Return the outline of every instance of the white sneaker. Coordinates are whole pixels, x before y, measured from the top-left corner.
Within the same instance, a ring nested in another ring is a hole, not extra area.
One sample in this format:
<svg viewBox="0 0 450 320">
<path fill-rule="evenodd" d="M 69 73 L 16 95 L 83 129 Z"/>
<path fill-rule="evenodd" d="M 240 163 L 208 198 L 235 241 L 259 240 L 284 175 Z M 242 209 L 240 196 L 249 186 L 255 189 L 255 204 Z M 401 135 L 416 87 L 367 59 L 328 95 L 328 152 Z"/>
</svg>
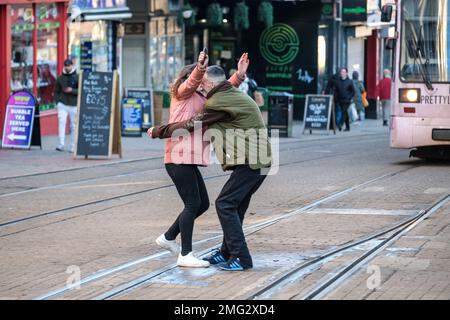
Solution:
<svg viewBox="0 0 450 320">
<path fill-rule="evenodd" d="M 162 234 L 156 239 L 156 243 L 161 247 L 171 252 L 176 255 L 178 255 L 180 251 L 180 249 L 177 243 L 176 244 L 176 240 L 168 240 L 166 239 L 164 234 Z"/>
<path fill-rule="evenodd" d="M 181 267 L 192 267 L 205 268 L 210 266 L 210 262 L 202 260 L 194 256 L 192 252 L 184 256 L 182 256 L 180 252 L 177 262 L 177 265 Z"/>
</svg>

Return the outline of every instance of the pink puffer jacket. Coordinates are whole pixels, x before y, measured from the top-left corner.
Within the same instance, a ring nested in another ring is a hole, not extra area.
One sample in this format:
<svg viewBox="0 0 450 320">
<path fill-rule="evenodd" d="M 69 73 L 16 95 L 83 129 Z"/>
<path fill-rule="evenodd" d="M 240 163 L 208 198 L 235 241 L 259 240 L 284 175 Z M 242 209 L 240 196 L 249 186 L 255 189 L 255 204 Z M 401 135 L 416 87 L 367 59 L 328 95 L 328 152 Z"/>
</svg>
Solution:
<svg viewBox="0 0 450 320">
<path fill-rule="evenodd" d="M 196 91 L 201 82 L 205 71 L 203 71 L 196 67 L 187 80 L 182 83 L 178 89 L 178 97 L 171 96 L 170 112 L 169 123 L 179 122 L 190 119 L 203 110 L 206 98 Z M 210 150 L 209 141 L 203 141 L 203 136 L 194 140 L 194 133 L 191 133 L 190 136 L 176 137 L 166 139 L 165 146 L 165 163 L 205 165 L 209 165 Z M 243 81 L 235 74 L 229 80 L 232 85 L 238 87 Z"/>
</svg>

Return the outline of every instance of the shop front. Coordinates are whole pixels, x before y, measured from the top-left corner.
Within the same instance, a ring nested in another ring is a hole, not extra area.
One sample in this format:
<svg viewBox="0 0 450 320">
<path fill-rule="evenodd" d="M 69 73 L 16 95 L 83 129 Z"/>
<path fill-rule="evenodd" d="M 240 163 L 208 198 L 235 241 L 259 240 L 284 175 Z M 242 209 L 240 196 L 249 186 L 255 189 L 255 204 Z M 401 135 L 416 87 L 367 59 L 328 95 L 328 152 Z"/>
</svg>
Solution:
<svg viewBox="0 0 450 320">
<path fill-rule="evenodd" d="M 56 79 L 63 69 L 63 62 L 69 55 L 74 61 L 78 70 L 95 71 L 111 71 L 116 69 L 120 70 L 121 42 L 118 36 L 121 20 L 132 17 L 125 0 L 76 0 L 72 1 L 66 0 L 57 1 L 41 0 L 0 0 L 0 43 L 6 45 L 0 47 L 0 128 L 3 128 L 7 97 L 12 93 L 21 90 L 27 90 L 34 94 L 39 104 L 41 128 L 41 135 L 57 134 L 58 124 L 54 98 L 54 87 Z M 70 19 L 68 13 L 72 13 Z"/>
<path fill-rule="evenodd" d="M 328 52 L 332 50 L 328 44 L 330 40 L 329 31 L 326 27 L 321 28 L 323 16 L 332 14 L 333 6 L 326 7 L 327 11 L 323 12 L 323 5 L 321 1 L 310 0 L 304 1 L 270 1 L 271 15 L 262 10 L 264 1 L 229 1 L 222 0 L 214 2 L 220 6 L 219 10 L 211 10 L 211 2 L 201 0 L 189 0 L 190 5 L 197 9 L 196 21 L 195 25 L 187 25 L 185 29 L 186 47 L 185 64 L 193 63 L 200 50 L 205 46 L 209 49 L 210 63 L 222 66 L 228 75 L 235 69 L 240 56 L 244 51 L 249 53 L 251 62 L 248 73 L 266 95 L 272 92 L 287 92 L 294 95 L 294 119 L 303 119 L 305 99 L 307 94 L 316 94 L 320 85 L 318 78 L 328 70 Z M 265 13 L 264 17 L 270 16 L 273 23 L 269 28 L 266 19 L 259 19 L 259 12 Z M 244 20 L 241 9 L 244 5 L 246 14 Z"/>
<path fill-rule="evenodd" d="M 381 77 L 384 68 L 390 68 L 392 60 L 392 56 L 391 52 L 384 50 L 384 39 L 390 37 L 394 36 L 394 19 L 390 22 L 381 22 L 381 7 L 386 4 L 391 0 L 346 0 L 342 2 L 342 17 L 344 33 L 346 37 L 346 41 L 344 41 L 344 65 L 348 66 L 350 74 L 354 71 L 358 72 L 360 76 L 360 80 L 364 80 L 369 106 L 366 110 L 366 118 L 377 119 L 377 85 Z"/>
<path fill-rule="evenodd" d="M 69 54 L 79 70 L 105 72 L 119 69 L 122 50 L 121 45 L 121 23 L 123 19 L 131 18 L 132 14 L 127 6 L 127 0 L 111 0 L 107 1 L 93 0 L 73 0 L 71 7 L 71 11 L 77 13 L 68 25 L 69 31 L 69 41 L 68 46 Z"/>
<path fill-rule="evenodd" d="M 48 134 L 52 132 L 57 126 L 54 96 L 54 87 L 57 76 L 63 68 L 63 62 L 67 54 L 67 41 L 66 14 L 69 0 L 58 1 L 38 0 L 29 1 L 19 0 L 0 0 L 0 51 L 0 134 L 3 130 L 7 98 L 13 93 L 22 90 L 30 91 L 36 97 L 39 104 L 41 119 L 41 134 Z"/>
<path fill-rule="evenodd" d="M 147 90 L 153 98 L 153 110 L 154 120 L 156 124 L 162 123 L 163 109 L 169 107 L 170 103 L 169 89 L 171 85 L 184 64 L 184 26 L 178 22 L 177 16 L 182 6 L 182 0 L 153 0 L 151 1 L 128 1 L 133 17 L 123 22 L 124 28 L 122 66 L 122 92 L 126 92 L 130 89 Z"/>
<path fill-rule="evenodd" d="M 247 51 L 251 54 L 252 63 L 250 67 L 252 75 L 259 86 L 266 88 L 271 92 L 287 92 L 294 95 L 293 115 L 294 119 L 299 120 L 303 119 L 306 94 L 317 94 L 319 87 L 318 77 L 327 67 L 325 57 L 327 53 L 326 46 L 327 39 L 326 34 L 321 28 L 322 3 L 314 1 L 303 1 L 301 2 L 273 2 L 274 14 L 274 24 L 267 28 L 261 25 L 258 31 L 246 32 L 242 37 L 242 45 L 238 50 L 238 56 L 241 51 Z M 257 26 L 257 22 L 251 18 L 249 23 Z"/>
</svg>

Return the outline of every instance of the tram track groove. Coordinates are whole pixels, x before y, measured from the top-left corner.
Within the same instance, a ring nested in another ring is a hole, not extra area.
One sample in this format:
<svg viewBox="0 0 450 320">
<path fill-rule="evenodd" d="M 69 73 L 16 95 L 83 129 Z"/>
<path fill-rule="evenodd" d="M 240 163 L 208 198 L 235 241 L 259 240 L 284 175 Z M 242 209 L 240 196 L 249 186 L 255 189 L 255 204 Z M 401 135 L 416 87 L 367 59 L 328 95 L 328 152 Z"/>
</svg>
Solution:
<svg viewBox="0 0 450 320">
<path fill-rule="evenodd" d="M 319 286 L 310 293 L 304 296 L 303 300 L 316 300 L 324 296 L 337 288 L 340 284 L 351 276 L 369 261 L 373 260 L 376 256 L 406 233 L 411 230 L 428 217 L 450 201 L 450 193 L 428 208 L 418 213 L 410 222 L 399 228 L 399 230 L 393 230 L 394 233 L 384 240 L 379 244 L 375 246 L 367 252 L 356 259 L 350 264 L 342 269 L 334 276 Z"/>
<path fill-rule="evenodd" d="M 21 223 L 39 218 L 56 215 L 60 213 L 69 211 L 75 209 L 95 205 L 106 202 L 137 195 L 158 190 L 174 187 L 174 183 L 170 183 L 165 185 L 156 187 L 148 188 L 142 190 L 125 193 L 118 195 L 106 198 L 91 201 L 58 209 L 43 212 L 29 216 L 24 217 L 0 223 L 0 229 L 11 226 L 16 225 Z M 315 161 L 329 158 L 333 157 L 334 158 L 351 154 L 348 152 L 342 153 L 307 159 L 303 159 L 301 160 L 284 163 L 279 165 L 281 167 L 286 166 L 293 165 L 310 161 Z M 230 174 L 228 173 L 204 177 L 205 182 L 206 181 L 228 176 Z"/>
<path fill-rule="evenodd" d="M 297 208 L 286 213 L 256 224 L 244 227 L 244 231 L 247 231 L 247 236 L 251 234 L 262 230 L 280 221 L 310 210 L 315 207 L 321 204 L 343 196 L 357 189 L 386 178 L 390 178 L 418 167 L 418 165 L 409 167 L 376 177 L 336 192 L 333 192 L 309 204 Z M 115 267 L 94 273 L 80 281 L 80 285 L 85 285 L 103 278 L 112 275 L 148 261 L 153 260 L 169 253 L 167 252 L 160 252 L 155 254 L 137 259 Z M 109 299 L 131 289 L 134 289 L 175 268 L 175 264 L 163 267 L 135 280 L 130 283 L 125 284 L 108 292 L 96 297 L 95 299 Z M 70 288 L 64 287 L 41 295 L 34 299 L 43 300 L 53 298 L 71 290 Z M 222 234 L 198 241 L 196 245 L 218 239 L 222 239 Z M 218 244 L 215 245 L 200 252 L 204 255 L 219 246 Z"/>
<path fill-rule="evenodd" d="M 27 188 L 18 186 L 13 188 L 22 188 L 26 190 L 23 190 L 0 194 L 0 198 L 12 197 L 28 193 L 36 192 L 54 189 L 58 189 L 64 187 L 85 183 L 115 178 L 119 178 L 131 176 L 154 171 L 158 170 L 162 170 L 165 168 L 163 166 L 151 169 L 134 171 L 126 173 L 115 174 L 101 177 L 89 178 L 65 183 L 61 183 L 47 186 L 43 187 L 35 187 Z M 130 160 L 127 162 L 116 162 L 109 165 L 119 165 L 122 163 L 139 162 L 155 160 L 160 160 L 164 157 L 154 157 L 152 158 L 147 158 L 135 160 Z M 96 169 L 99 166 L 106 166 L 109 164 L 101 164 L 88 167 L 67 169 L 67 171 Z M 301 146 L 297 148 L 292 148 L 280 149 L 280 152 L 286 152 L 296 150 L 300 150 L 304 149 L 311 148 L 311 146 Z M 27 175 L 21 176 L 0 178 L 0 182 L 5 179 L 20 179 L 38 175 L 42 175 L 40 174 L 35 174 L 31 175 Z M 61 171 L 57 171 L 41 174 L 49 174 L 67 172 L 64 170 L 59 170 Z M 283 144 L 280 144 L 281 147 L 287 144 L 295 144 L 300 142 L 287 142 Z M 375 135 L 374 140 L 378 140 L 383 138 Z M 356 143 L 361 143 L 361 141 L 356 141 Z"/>
<path fill-rule="evenodd" d="M 339 285 L 339 281 L 343 281 L 352 275 L 358 268 L 372 259 L 380 252 L 388 246 L 393 243 L 402 235 L 410 230 L 427 217 L 436 211 L 450 201 L 450 195 L 447 195 L 413 216 L 405 219 L 392 226 L 385 228 L 380 231 L 342 245 L 320 256 L 307 261 L 290 270 L 256 291 L 245 299 L 249 300 L 268 299 L 272 296 L 280 291 L 297 278 L 303 276 L 302 272 L 306 271 L 305 274 L 308 275 L 307 268 L 318 268 L 329 259 L 341 253 L 389 234 L 393 233 L 351 263 L 340 270 L 333 276 L 319 284 L 302 298 L 304 300 L 319 299 Z M 291 299 L 298 295 L 294 294 Z"/>
<path fill-rule="evenodd" d="M 95 169 L 99 167 L 107 167 L 111 166 L 131 163 L 136 162 L 143 162 L 145 161 L 162 159 L 165 157 L 159 156 L 155 157 L 148 157 L 136 159 L 124 160 L 116 161 L 107 163 L 97 164 L 89 166 L 80 167 L 72 168 L 57 170 L 46 172 L 40 172 L 14 176 L 0 177 L 0 182 L 7 180 L 27 178 L 46 175 L 54 174 L 63 173 L 82 170 Z"/>
</svg>

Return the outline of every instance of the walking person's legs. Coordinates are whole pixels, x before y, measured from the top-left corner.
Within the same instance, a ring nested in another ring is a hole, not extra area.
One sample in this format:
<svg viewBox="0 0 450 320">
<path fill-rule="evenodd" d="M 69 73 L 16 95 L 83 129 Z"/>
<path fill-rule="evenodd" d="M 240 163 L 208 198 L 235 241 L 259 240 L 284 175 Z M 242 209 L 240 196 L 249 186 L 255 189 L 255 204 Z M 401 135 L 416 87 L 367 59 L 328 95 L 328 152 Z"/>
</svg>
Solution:
<svg viewBox="0 0 450 320">
<path fill-rule="evenodd" d="M 339 132 L 342 128 L 341 122 L 342 120 L 342 113 L 341 104 L 337 102 L 335 103 L 336 115 L 336 124 L 339 130 Z"/>
<path fill-rule="evenodd" d="M 381 101 L 382 107 L 382 112 L 383 124 L 384 126 L 388 126 L 390 114 L 390 101 L 388 100 L 383 100 Z"/>
<path fill-rule="evenodd" d="M 343 104 L 341 105 L 342 109 L 342 124 L 345 123 L 346 129 L 345 127 L 345 131 L 350 131 L 350 125 L 349 112 L 349 108 L 350 104 Z"/>
<path fill-rule="evenodd" d="M 65 137 L 66 125 L 68 113 L 67 106 L 60 102 L 57 104 L 58 118 L 58 128 L 59 144 L 56 150 L 60 151 L 64 151 L 65 141 Z"/>
<path fill-rule="evenodd" d="M 77 113 L 77 107 L 73 106 L 68 106 L 70 107 L 67 107 L 70 119 L 70 148 L 70 152 L 73 152 L 74 150 L 75 138 L 76 129 Z"/>
<path fill-rule="evenodd" d="M 253 262 L 246 243 L 244 233 L 242 227 L 242 222 L 252 194 L 257 190 L 266 177 L 260 174 L 260 170 L 253 170 L 246 165 L 236 167 L 220 193 L 216 201 L 216 207 L 219 219 L 223 230 L 225 247 L 227 251 L 225 254 L 229 255 L 228 265 L 229 269 L 225 266 L 225 270 L 233 270 L 234 267 L 239 266 L 239 270 L 253 267 Z"/>
<path fill-rule="evenodd" d="M 177 188 L 183 191 L 178 191 L 185 205 L 184 209 L 171 226 L 165 233 L 166 239 L 173 240 L 182 232 L 181 238 L 184 245 L 182 252 L 186 254 L 192 251 L 192 228 L 188 228 L 182 231 L 180 225 L 186 226 L 186 223 L 193 225 L 193 220 L 188 218 L 194 218 L 194 220 L 209 209 L 209 199 L 206 187 L 202 175 L 196 166 L 190 165 L 182 165 L 168 164 L 166 168 Z"/>
<path fill-rule="evenodd" d="M 250 203 L 252 195 L 256 192 L 264 180 L 264 179 L 265 178 L 261 179 L 259 183 L 257 183 L 244 199 L 242 201 L 239 205 L 238 208 L 238 213 L 241 225 L 242 227 L 245 215 Z M 226 260 L 228 260 L 229 256 L 230 256 L 228 246 L 227 246 L 225 237 L 224 237 L 220 251 Z"/>
<path fill-rule="evenodd" d="M 182 249 L 178 259 L 178 265 L 182 266 L 197 267 L 205 267 L 210 265 L 192 255 L 192 236 L 194 224 L 194 220 L 208 209 L 209 205 L 209 200 L 205 184 L 197 166 L 193 165 L 186 165 L 166 164 L 166 170 L 174 183 L 181 198 L 184 204 L 184 208 L 170 228 L 156 240 L 158 244 L 174 253 L 178 253 L 178 247 L 176 244 L 175 239 L 180 232 L 181 234 Z"/>
</svg>

